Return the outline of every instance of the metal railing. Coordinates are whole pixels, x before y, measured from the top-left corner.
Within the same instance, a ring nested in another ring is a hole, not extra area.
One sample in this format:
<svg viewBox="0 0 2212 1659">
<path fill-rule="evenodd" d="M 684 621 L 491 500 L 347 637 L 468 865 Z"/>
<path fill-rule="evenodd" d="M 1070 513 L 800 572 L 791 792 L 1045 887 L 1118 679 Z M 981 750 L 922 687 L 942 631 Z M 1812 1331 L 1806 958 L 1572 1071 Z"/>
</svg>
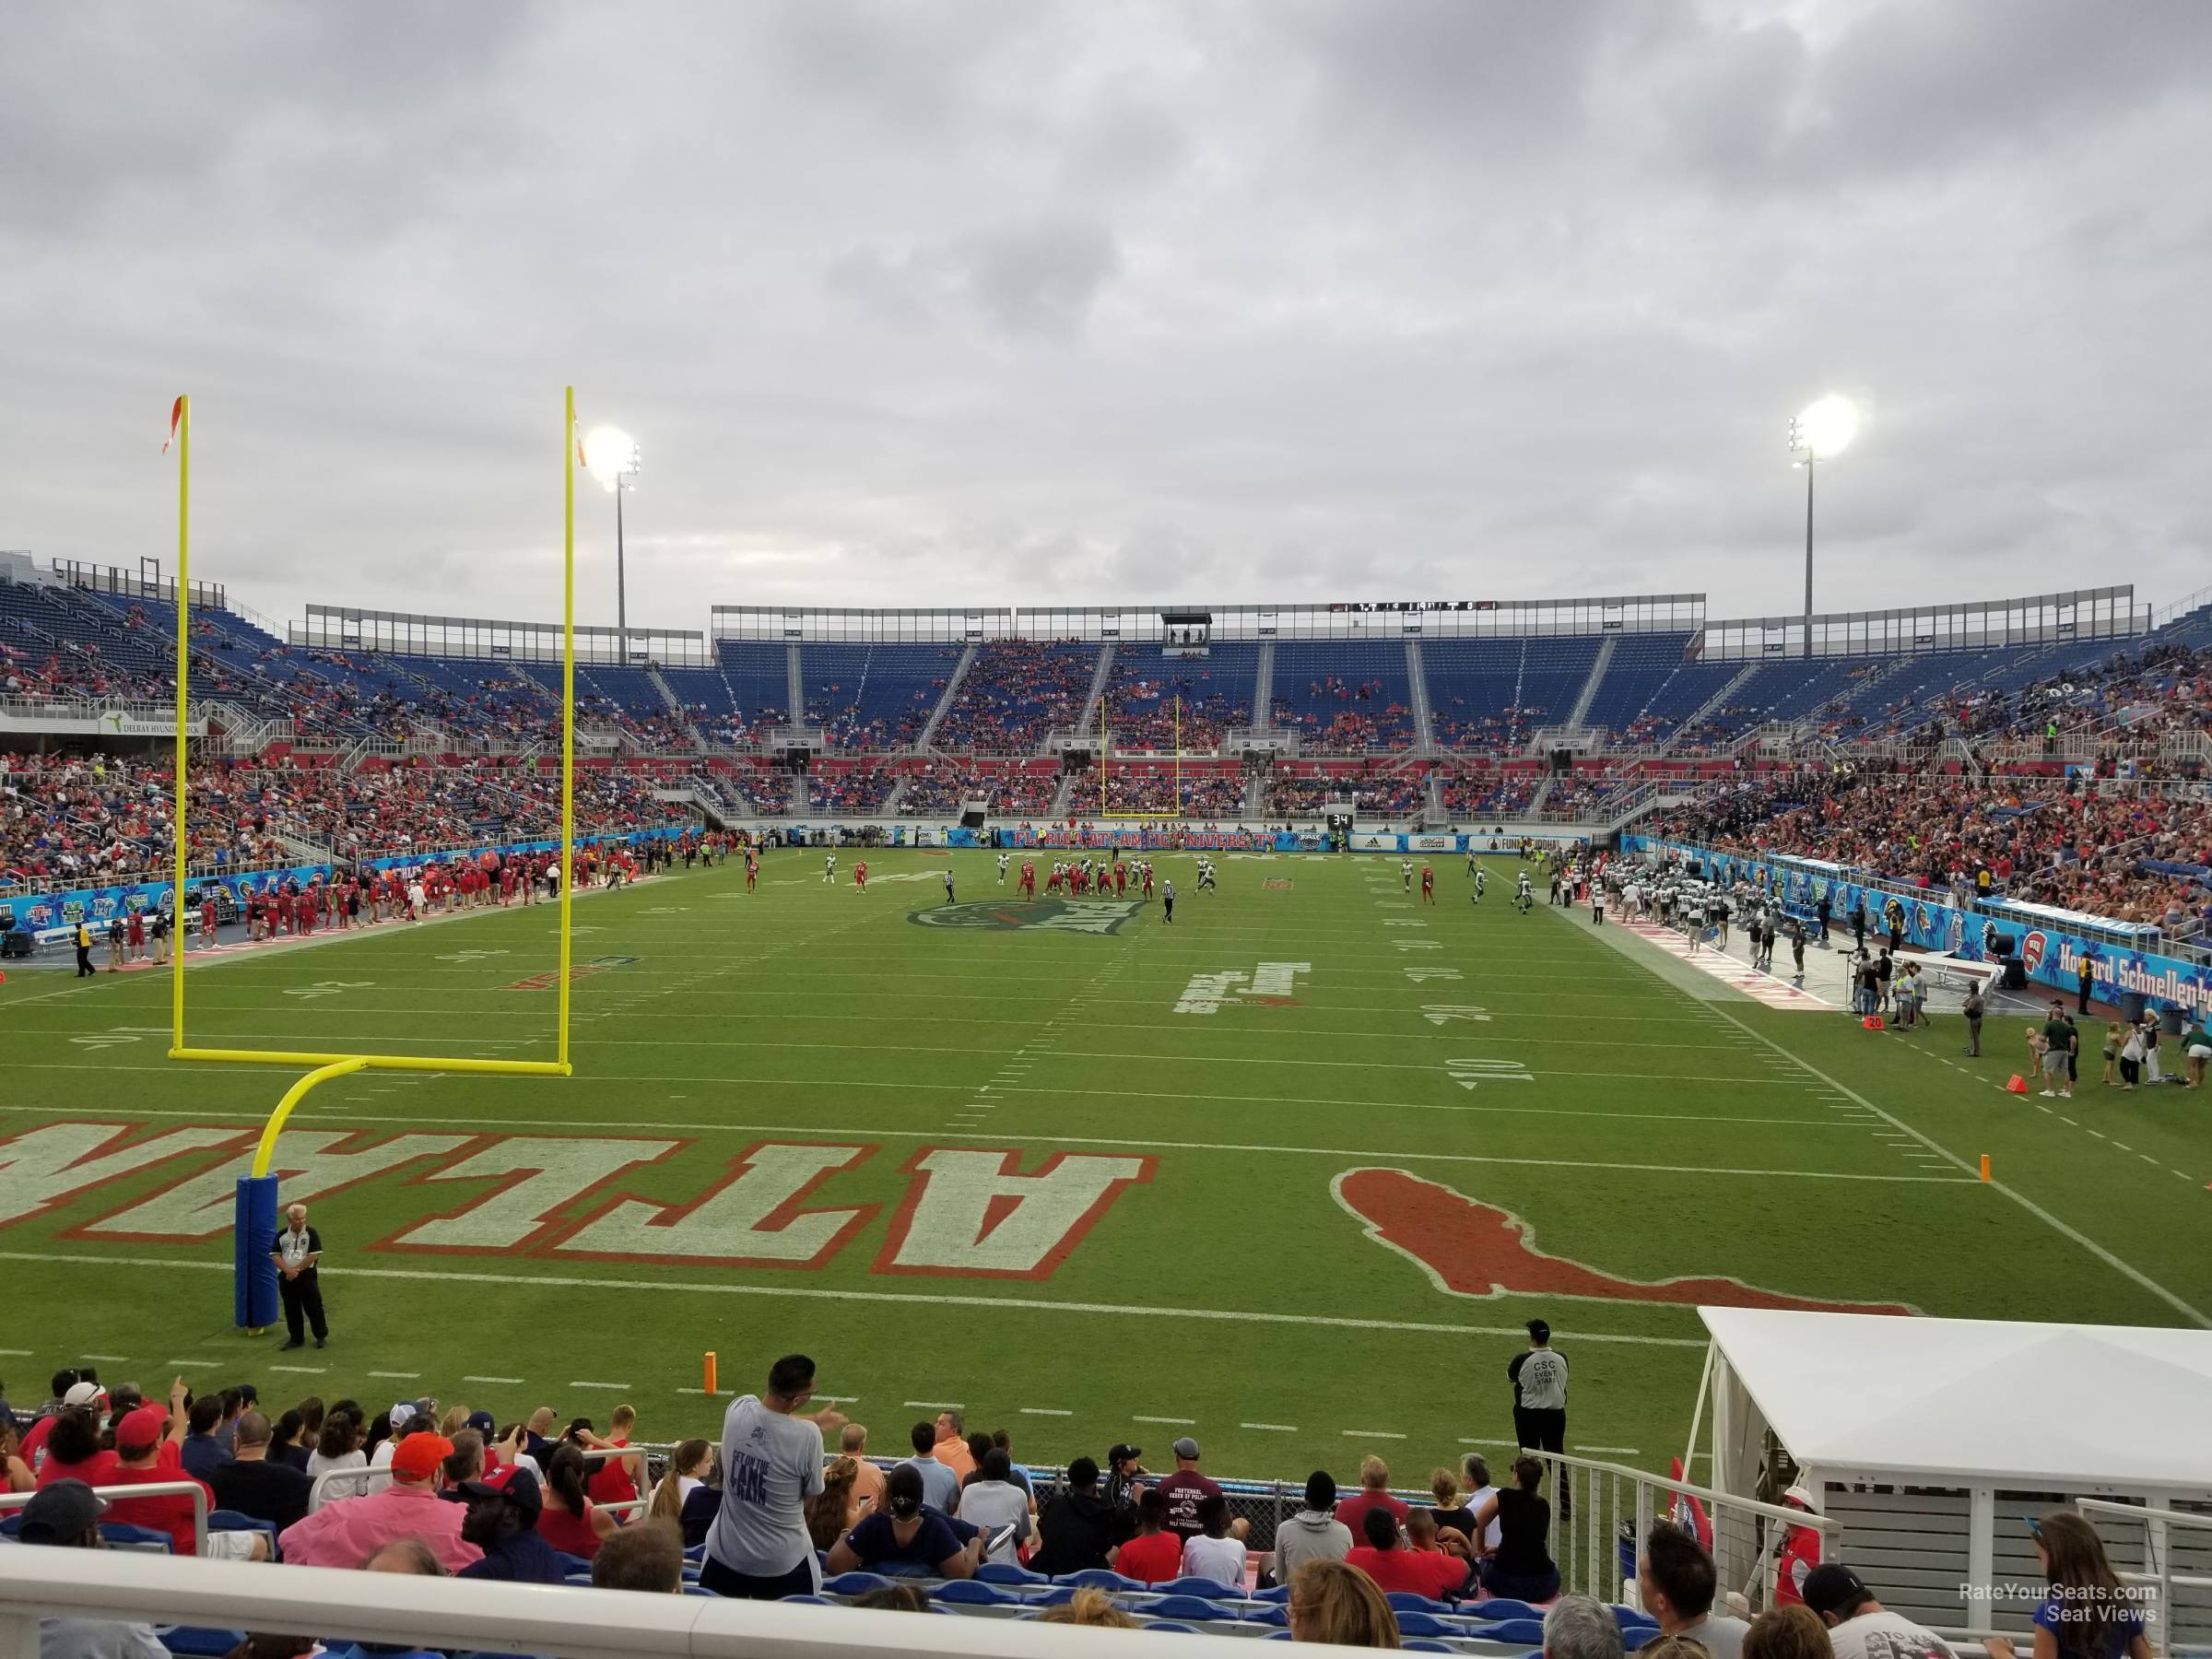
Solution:
<svg viewBox="0 0 2212 1659">
<path fill-rule="evenodd" d="M 91 1488 L 96 1495 L 111 1501 L 143 1498 L 190 1497 L 194 1513 L 194 1556 L 204 1555 L 208 1529 L 208 1489 L 194 1478 L 141 1484 L 96 1486 Z M 0 1493 L 0 1511 L 23 1507 L 38 1494 L 34 1492 Z M 35 1655 L 37 1649 L 35 1631 L 30 1652 Z M 0 1655 L 6 1653 L 5 1643 L 0 1641 Z"/>
<path fill-rule="evenodd" d="M 2121 1583 L 2155 1590 L 2155 1600 L 2141 1613 L 2157 1653 L 2169 1654 L 2178 1650 L 2176 1632 L 2182 1622 L 2175 1615 L 2173 1592 L 2177 1589 L 2212 1591 L 2212 1576 L 2174 1571 L 2171 1532 L 2197 1533 L 2206 1543 L 2212 1544 L 2212 1513 L 2191 1512 L 2077 1496 L 2073 1506 L 2096 1526 L 2112 1555 L 2119 1556 L 2114 1533 L 2124 1530 L 2116 1522 L 2141 1527 L 2141 1567 L 2132 1570 L 2114 1562 Z M 2192 1651 L 2204 1652 L 2205 1642 L 2189 1643 Z M 2199 1621 L 2212 1623 L 2199 1608 Z"/>
</svg>

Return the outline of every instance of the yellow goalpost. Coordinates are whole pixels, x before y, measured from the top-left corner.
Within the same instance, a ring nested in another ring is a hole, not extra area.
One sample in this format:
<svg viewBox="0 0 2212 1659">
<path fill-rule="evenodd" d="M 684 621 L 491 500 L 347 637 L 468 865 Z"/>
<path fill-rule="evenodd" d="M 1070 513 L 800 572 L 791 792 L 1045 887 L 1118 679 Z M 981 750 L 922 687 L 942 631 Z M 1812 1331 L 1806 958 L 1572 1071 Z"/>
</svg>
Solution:
<svg viewBox="0 0 2212 1659">
<path fill-rule="evenodd" d="M 564 430 L 563 671 L 556 1058 L 549 1061 L 193 1047 L 186 1040 L 185 955 L 182 935 L 187 877 L 190 625 L 189 612 L 191 399 L 181 394 L 171 412 L 171 436 L 179 444 L 178 559 L 175 589 L 177 671 L 171 907 L 181 928 L 171 960 L 171 1041 L 168 1058 L 181 1061 L 309 1068 L 283 1095 L 265 1126 L 249 1174 L 239 1179 L 233 1322 L 253 1335 L 276 1323 L 276 1273 L 268 1262 L 266 1241 L 276 1232 L 276 1182 L 272 1172 L 276 1144 L 286 1122 L 303 1099 L 322 1083 L 366 1069 L 554 1077 L 571 1077 L 571 975 L 574 831 L 575 546 L 574 474 L 580 460 L 573 387 L 567 388 Z"/>
<path fill-rule="evenodd" d="M 1182 752 L 1180 731 L 1181 693 L 1177 693 L 1172 703 L 1173 740 L 1171 772 L 1176 808 L 1167 811 L 1140 811 L 1118 812 L 1111 809 L 1109 799 L 1109 774 L 1112 747 L 1108 699 L 1102 694 L 1100 700 L 1099 715 L 1100 740 L 1099 758 L 1100 791 L 1100 818 L 1110 819 L 1159 821 L 1182 818 L 1180 782 Z"/>
</svg>

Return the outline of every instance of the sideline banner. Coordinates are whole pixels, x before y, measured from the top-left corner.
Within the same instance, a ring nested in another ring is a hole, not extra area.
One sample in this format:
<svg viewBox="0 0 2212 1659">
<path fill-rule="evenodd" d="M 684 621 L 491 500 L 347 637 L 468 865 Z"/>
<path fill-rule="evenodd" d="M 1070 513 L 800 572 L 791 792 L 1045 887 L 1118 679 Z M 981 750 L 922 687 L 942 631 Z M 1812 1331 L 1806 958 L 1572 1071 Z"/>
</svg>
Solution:
<svg viewBox="0 0 2212 1659">
<path fill-rule="evenodd" d="M 1841 867 L 1815 861 L 1743 855 L 1638 835 L 1623 836 L 1624 852 L 1648 848 L 1698 860 L 1724 884 L 1741 879 L 1794 905 L 1808 908 L 1826 893 L 1836 919 L 1848 918 L 1862 902 L 1870 902 L 1881 933 L 1896 932 L 1915 947 L 1978 962 L 1999 959 L 1990 947 L 1999 933 L 2016 937 L 2017 953 L 2031 981 L 2065 993 L 2077 992 L 2083 963 L 2091 966 L 2098 997 L 2112 1002 L 2127 994 L 2142 994 L 2151 1006 L 2173 1005 L 2199 1017 L 2212 1011 L 2212 968 L 2078 933 L 2016 912 L 2001 900 L 1958 906 L 1942 898 L 1902 895 L 1851 881 Z M 2120 933 L 2135 932 L 2131 924 L 2114 924 Z"/>
</svg>

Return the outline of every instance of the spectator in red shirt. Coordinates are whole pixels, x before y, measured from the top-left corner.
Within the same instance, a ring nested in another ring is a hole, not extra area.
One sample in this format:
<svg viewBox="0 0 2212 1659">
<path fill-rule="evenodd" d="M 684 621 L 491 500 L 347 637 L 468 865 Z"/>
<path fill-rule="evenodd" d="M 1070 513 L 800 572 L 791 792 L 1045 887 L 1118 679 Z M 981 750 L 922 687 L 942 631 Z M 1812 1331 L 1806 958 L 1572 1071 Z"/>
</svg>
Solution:
<svg viewBox="0 0 2212 1659">
<path fill-rule="evenodd" d="M 1465 1559 L 1434 1548 L 1436 1533 L 1432 1517 L 1422 1512 L 1430 1547 L 1412 1548 L 1400 1544 L 1397 1524 L 1383 1508 L 1377 1506 L 1367 1509 L 1361 1524 L 1366 1542 L 1347 1552 L 1346 1563 L 1367 1573 L 1383 1592 L 1408 1592 L 1437 1600 L 1456 1597 L 1465 1586 L 1468 1566 Z"/>
<path fill-rule="evenodd" d="M 1183 1542 L 1176 1534 L 1166 1530 L 1167 1506 L 1160 1489 L 1146 1490 L 1136 1504 L 1137 1535 L 1119 1547 L 1112 1559 L 1113 1570 L 1124 1577 L 1146 1583 L 1167 1583 L 1181 1575 Z"/>
<path fill-rule="evenodd" d="M 185 1386 L 180 1378 L 173 1383 L 171 1411 L 148 1404 L 130 1413 L 116 1424 L 115 1465 L 103 1476 L 108 1487 L 195 1482 L 184 1472 L 179 1453 L 185 1427 Z M 195 1548 L 194 1502 L 188 1493 L 114 1500 L 105 1519 L 168 1533 L 174 1555 L 192 1556 Z M 256 1531 L 207 1533 L 205 1555 L 212 1559 L 266 1560 L 269 1553 L 265 1535 Z M 201 1485 L 206 1508 L 213 1509 L 212 1495 Z"/>
<path fill-rule="evenodd" d="M 1410 1507 L 1404 1501 L 1390 1495 L 1388 1488 L 1390 1474 L 1387 1465 L 1378 1456 L 1370 1453 L 1360 1464 L 1360 1490 L 1338 1502 L 1335 1516 L 1357 1536 L 1361 1535 L 1365 1516 L 1371 1509 L 1382 1508 L 1389 1512 L 1396 1528 L 1405 1526 Z"/>
</svg>

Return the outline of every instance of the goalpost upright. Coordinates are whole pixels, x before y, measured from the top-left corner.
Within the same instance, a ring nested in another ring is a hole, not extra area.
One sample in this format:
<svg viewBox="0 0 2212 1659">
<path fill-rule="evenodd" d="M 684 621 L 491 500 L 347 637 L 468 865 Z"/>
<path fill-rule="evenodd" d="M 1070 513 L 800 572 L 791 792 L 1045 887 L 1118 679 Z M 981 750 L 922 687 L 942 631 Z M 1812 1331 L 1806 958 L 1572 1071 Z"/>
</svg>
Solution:
<svg viewBox="0 0 2212 1659">
<path fill-rule="evenodd" d="M 1169 820 L 1182 817 L 1181 773 L 1180 695 L 1177 691 L 1171 703 L 1172 740 L 1171 772 L 1175 809 L 1164 812 L 1116 812 L 1112 810 L 1109 796 L 1109 771 L 1112 754 L 1108 700 L 1105 695 L 1100 696 L 1099 712 L 1100 738 L 1099 762 L 1100 783 L 1100 817 L 1103 819 Z"/>
<path fill-rule="evenodd" d="M 574 472 L 581 460 L 573 387 L 566 388 L 562 446 L 564 482 L 563 604 L 563 674 L 556 1058 L 549 1061 L 194 1047 L 185 1041 L 185 958 L 182 936 L 188 859 L 190 460 L 191 400 L 181 394 L 172 408 L 171 437 L 179 445 L 178 558 L 175 588 L 177 668 L 171 907 L 179 933 L 171 961 L 171 1060 L 305 1068 L 266 1120 L 249 1173 L 238 1180 L 234 1245 L 234 1323 L 253 1335 L 276 1323 L 278 1300 L 275 1269 L 268 1258 L 267 1241 L 276 1231 L 277 1179 L 273 1171 L 276 1144 L 285 1124 L 302 1100 L 323 1082 L 367 1069 L 552 1077 L 570 1077 L 571 904 L 574 875 Z"/>
</svg>

